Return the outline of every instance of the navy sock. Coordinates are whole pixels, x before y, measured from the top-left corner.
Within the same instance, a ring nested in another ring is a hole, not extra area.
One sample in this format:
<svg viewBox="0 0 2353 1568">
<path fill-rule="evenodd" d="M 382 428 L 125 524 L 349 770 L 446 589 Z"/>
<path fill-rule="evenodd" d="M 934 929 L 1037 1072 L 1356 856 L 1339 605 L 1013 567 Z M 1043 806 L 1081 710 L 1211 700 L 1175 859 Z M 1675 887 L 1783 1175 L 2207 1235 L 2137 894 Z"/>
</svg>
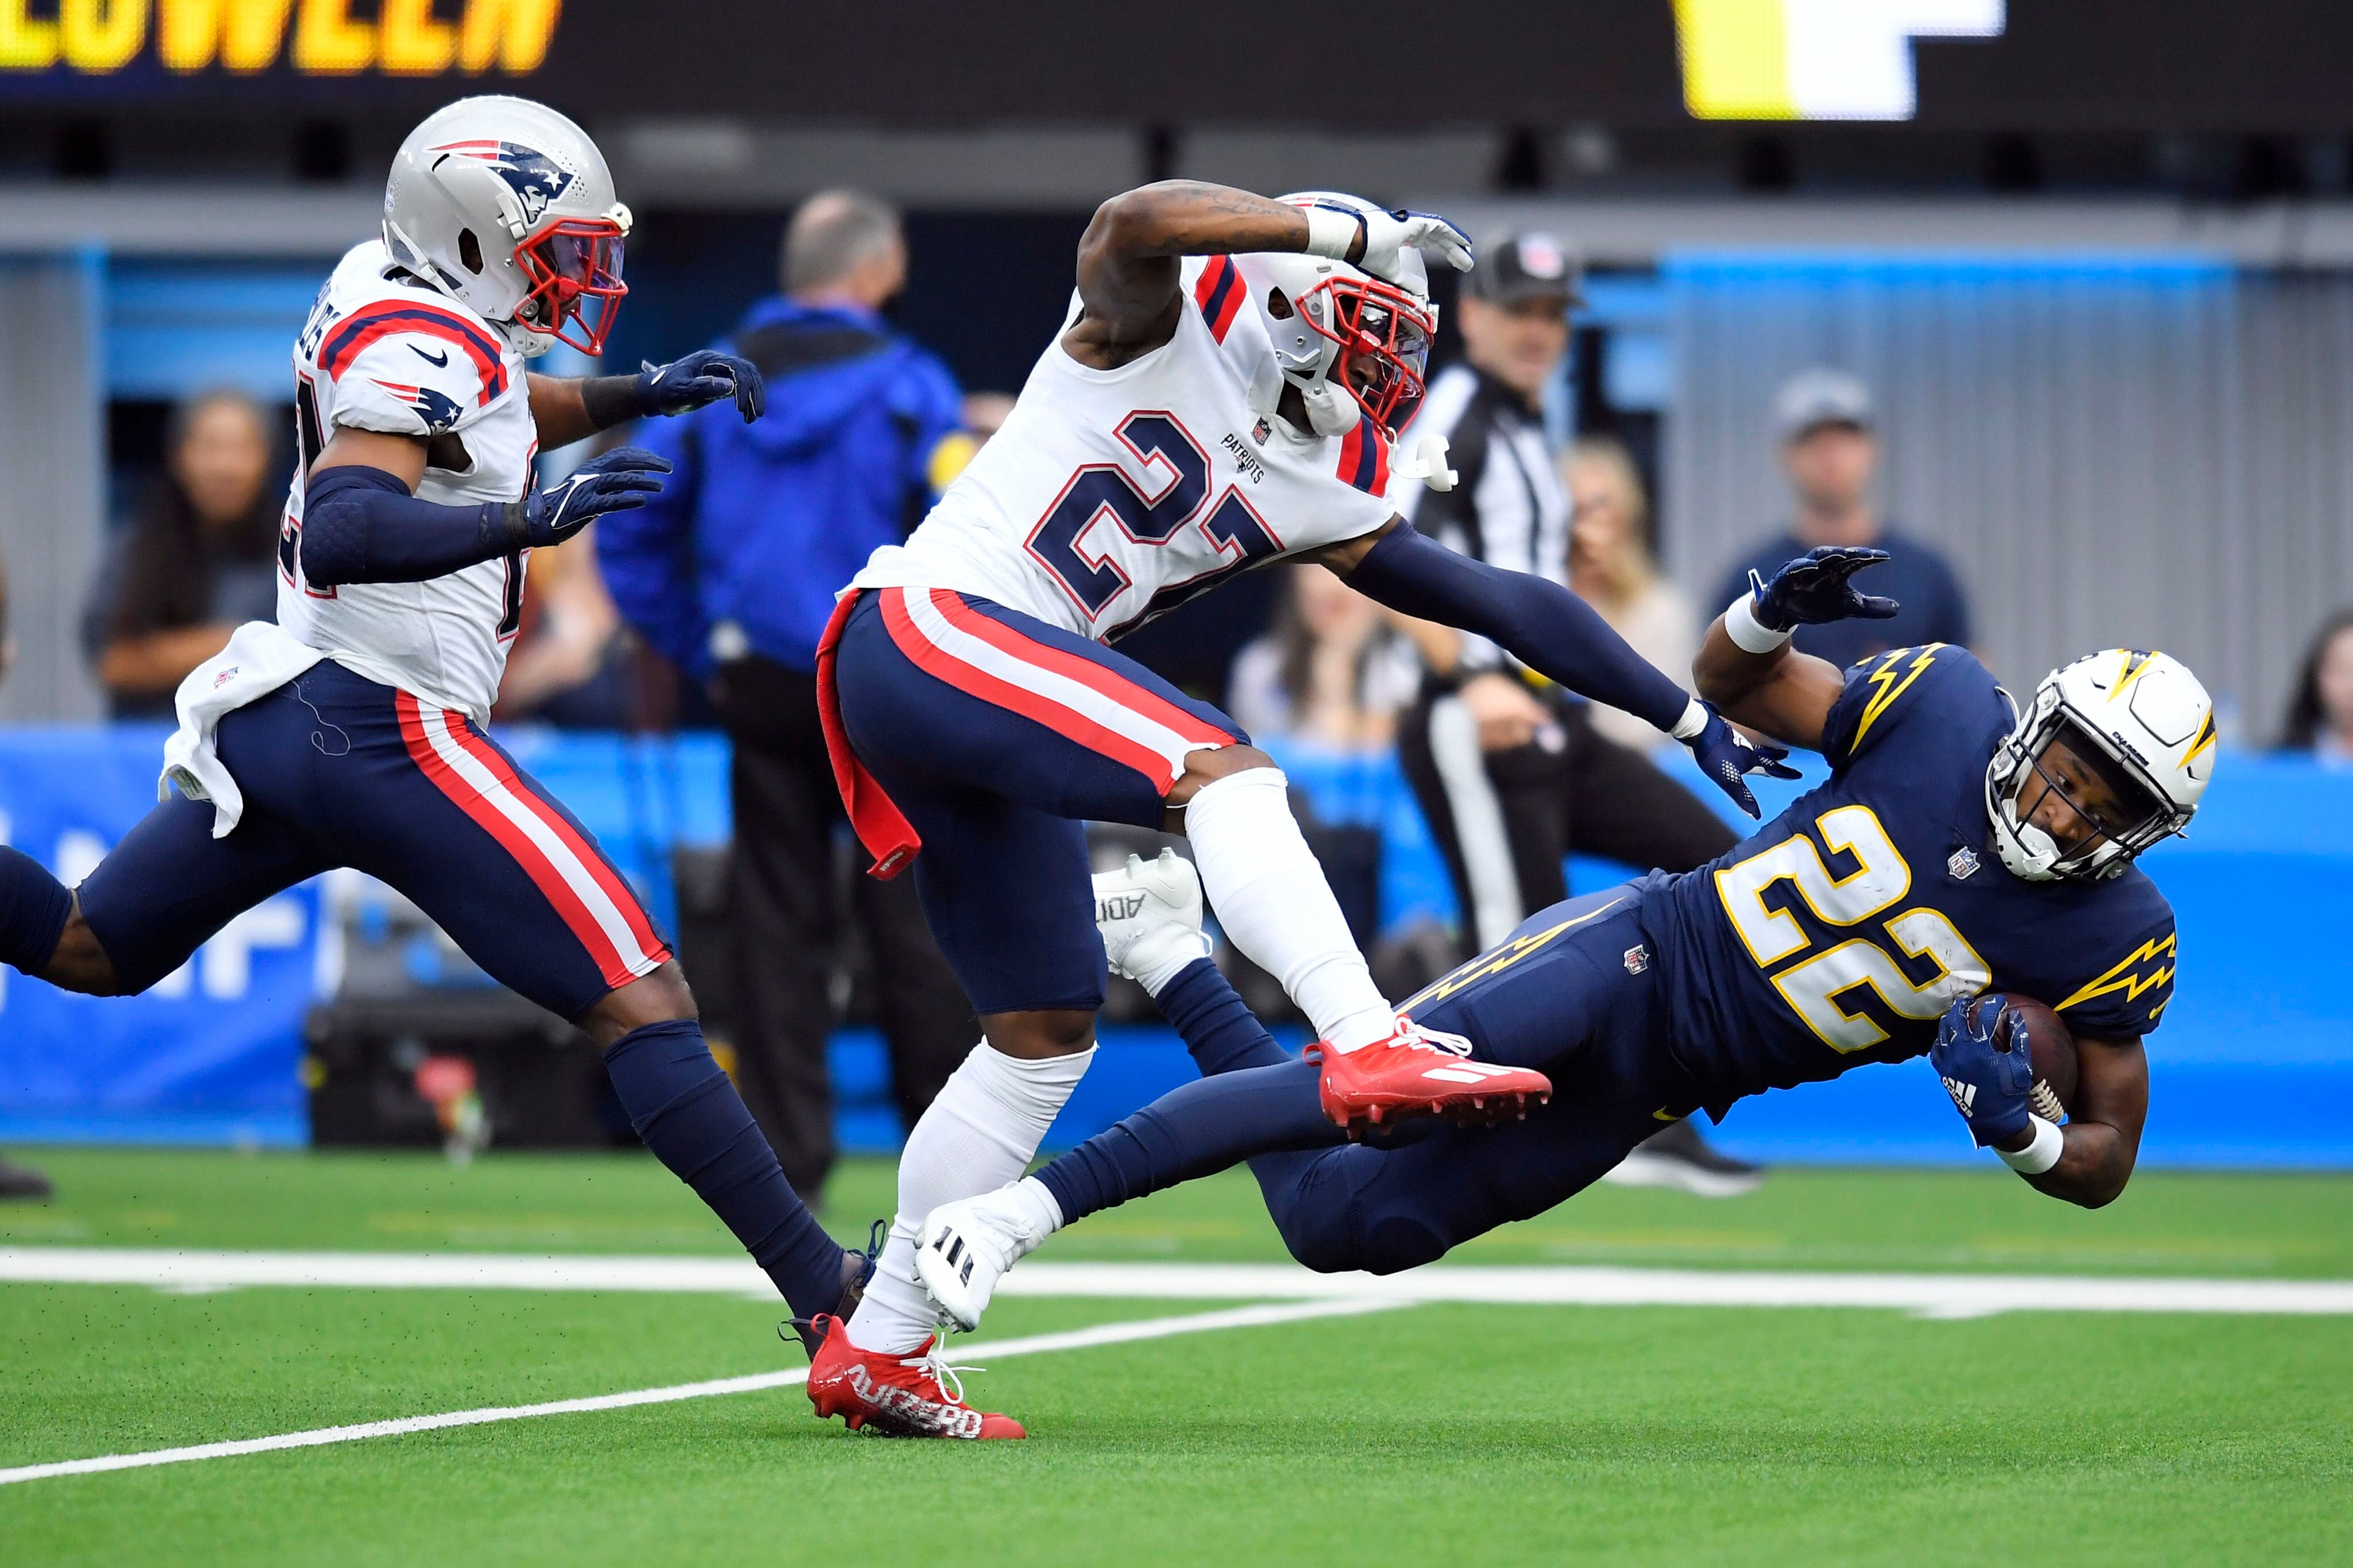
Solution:
<svg viewBox="0 0 2353 1568">
<path fill-rule="evenodd" d="M 1324 1149 L 1346 1141 L 1321 1110 L 1318 1066 L 1287 1059 L 1276 1065 L 1232 1069 L 1182 1087 L 1056 1159 L 1035 1174 L 1055 1197 L 1066 1222 L 1233 1165 L 1251 1156 L 1289 1150 Z"/>
<path fill-rule="evenodd" d="M 1278 1065 L 1292 1060 L 1255 1016 L 1213 962 L 1203 957 L 1186 967 L 1158 993 L 1155 1003 L 1184 1040 L 1203 1074 L 1212 1076 L 1238 1069 Z"/>
<path fill-rule="evenodd" d="M 776 1155 L 724 1072 L 718 1067 L 695 1020 L 678 1020 L 646 1026 L 625 1036 L 603 1052 L 610 1079 L 639 1137 L 662 1163 L 695 1191 L 765 1270 L 798 1317 L 837 1310 L 841 1291 L 843 1248 L 818 1225 L 786 1180 Z"/>
<path fill-rule="evenodd" d="M 0 845 L 0 961 L 29 974 L 37 974 L 54 955 L 72 910 L 72 893 L 35 859 L 14 847 Z"/>
</svg>

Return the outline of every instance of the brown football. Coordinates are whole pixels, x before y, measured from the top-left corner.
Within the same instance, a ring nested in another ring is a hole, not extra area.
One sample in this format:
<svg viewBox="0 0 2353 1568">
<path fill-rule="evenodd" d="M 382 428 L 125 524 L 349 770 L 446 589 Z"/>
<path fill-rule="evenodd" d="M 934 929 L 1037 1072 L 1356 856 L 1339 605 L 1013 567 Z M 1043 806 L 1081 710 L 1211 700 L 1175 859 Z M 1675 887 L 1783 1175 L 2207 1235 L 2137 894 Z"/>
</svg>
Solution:
<svg viewBox="0 0 2353 1568">
<path fill-rule="evenodd" d="M 2078 1057 L 2072 1032 L 2052 1009 L 2037 1000 L 2016 994 L 2005 994 L 2003 999 L 2008 1016 L 2023 1023 L 2027 1030 L 2035 1072 L 2032 1098 L 2034 1112 L 2053 1122 L 2063 1122 L 2075 1099 L 2078 1084 Z"/>
</svg>

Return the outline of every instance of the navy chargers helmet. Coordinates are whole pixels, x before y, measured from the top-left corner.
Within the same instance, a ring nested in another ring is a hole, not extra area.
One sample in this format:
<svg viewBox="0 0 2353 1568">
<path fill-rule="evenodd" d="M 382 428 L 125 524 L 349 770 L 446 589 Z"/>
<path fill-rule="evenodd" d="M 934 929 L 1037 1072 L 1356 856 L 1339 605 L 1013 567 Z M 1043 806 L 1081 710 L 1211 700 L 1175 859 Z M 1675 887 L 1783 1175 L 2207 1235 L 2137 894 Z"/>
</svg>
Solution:
<svg viewBox="0 0 2353 1568">
<path fill-rule="evenodd" d="M 2029 879 L 2104 880 L 2122 874 L 2142 849 L 2186 829 L 2212 775 L 2218 738 L 2212 701 L 2202 685 L 2184 665 L 2165 653 L 2112 648 L 2084 656 L 2052 672 L 2038 685 L 2033 700 L 1989 763 L 1984 789 L 1997 851 L 2010 872 Z M 2074 805 L 2062 783 L 2044 765 L 2044 753 L 2056 740 L 2099 774 L 2124 805 L 2122 816 L 2071 851 L 2063 852 L 2052 835 L 2018 814 L 2021 787 L 2034 776 Z"/>
<path fill-rule="evenodd" d="M 427 118 L 411 132 L 396 153 L 385 192 L 384 238 L 394 262 L 491 321 L 513 326 L 525 355 L 537 355 L 559 341 L 593 356 L 601 353 L 623 295 L 622 251 L 632 216 L 617 200 L 606 160 L 585 131 L 565 116 L 537 102 L 504 95 L 460 99 Z"/>
</svg>

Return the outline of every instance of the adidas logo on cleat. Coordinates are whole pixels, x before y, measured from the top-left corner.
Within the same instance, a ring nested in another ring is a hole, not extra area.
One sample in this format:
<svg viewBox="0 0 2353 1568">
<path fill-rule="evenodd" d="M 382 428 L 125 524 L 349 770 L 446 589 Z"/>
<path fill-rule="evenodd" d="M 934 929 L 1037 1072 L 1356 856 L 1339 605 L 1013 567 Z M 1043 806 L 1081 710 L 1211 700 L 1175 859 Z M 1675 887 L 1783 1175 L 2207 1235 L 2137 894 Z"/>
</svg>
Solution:
<svg viewBox="0 0 2353 1568">
<path fill-rule="evenodd" d="M 1124 921 L 1134 918 L 1145 906 L 1146 895 L 1142 893 L 1110 896 L 1099 900 L 1096 917 L 1098 922 Z"/>
</svg>

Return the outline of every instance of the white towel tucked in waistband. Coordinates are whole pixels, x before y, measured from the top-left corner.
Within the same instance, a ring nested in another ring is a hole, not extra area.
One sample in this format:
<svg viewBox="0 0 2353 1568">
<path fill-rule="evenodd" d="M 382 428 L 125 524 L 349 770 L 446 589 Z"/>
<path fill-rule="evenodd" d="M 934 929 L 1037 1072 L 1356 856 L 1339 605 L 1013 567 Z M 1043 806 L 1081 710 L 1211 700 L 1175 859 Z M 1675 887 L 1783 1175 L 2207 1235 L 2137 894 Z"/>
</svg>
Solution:
<svg viewBox="0 0 2353 1568">
<path fill-rule="evenodd" d="M 273 623 L 251 622 L 239 626 L 222 653 L 188 674 L 177 689 L 174 700 L 180 727 L 164 745 L 164 763 L 158 784 L 158 799 L 167 798 L 173 784 L 192 800 L 211 802 L 216 809 L 213 837 L 225 837 L 238 826 L 244 805 L 241 790 L 216 753 L 215 740 L 220 718 L 270 693 L 309 669 L 325 657 Z"/>
</svg>

